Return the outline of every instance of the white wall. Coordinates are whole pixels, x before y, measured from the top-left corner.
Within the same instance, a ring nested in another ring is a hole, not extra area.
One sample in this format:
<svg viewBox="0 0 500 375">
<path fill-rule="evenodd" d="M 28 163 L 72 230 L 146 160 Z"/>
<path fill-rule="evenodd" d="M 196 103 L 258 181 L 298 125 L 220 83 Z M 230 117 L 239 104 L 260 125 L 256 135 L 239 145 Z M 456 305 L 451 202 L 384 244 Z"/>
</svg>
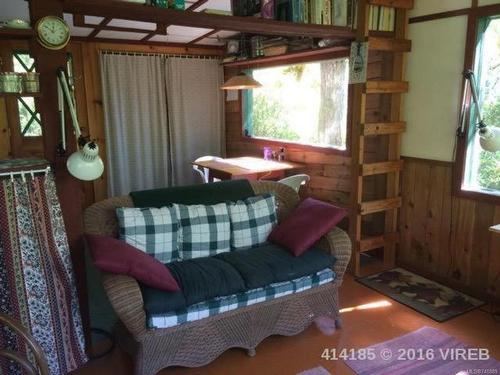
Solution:
<svg viewBox="0 0 500 375">
<path fill-rule="evenodd" d="M 412 40 L 412 50 L 407 59 L 406 72 L 406 78 L 410 83 L 410 92 L 405 96 L 404 103 L 403 115 L 407 123 L 407 132 L 402 135 L 402 155 L 435 160 L 452 161 L 455 136 L 459 116 L 462 74 L 464 61 L 467 20 L 466 16 L 453 17 L 424 22 L 409 24 L 408 38 Z M 409 13 L 411 17 L 464 8 L 471 6 L 471 0 L 415 0 L 415 8 Z M 500 4 L 500 0 L 480 0 L 478 5 Z"/>
<path fill-rule="evenodd" d="M 28 2 L 23 0 L 0 0 L 0 22 L 1 22 L 16 18 L 25 20 L 29 22 L 29 15 Z"/>
</svg>

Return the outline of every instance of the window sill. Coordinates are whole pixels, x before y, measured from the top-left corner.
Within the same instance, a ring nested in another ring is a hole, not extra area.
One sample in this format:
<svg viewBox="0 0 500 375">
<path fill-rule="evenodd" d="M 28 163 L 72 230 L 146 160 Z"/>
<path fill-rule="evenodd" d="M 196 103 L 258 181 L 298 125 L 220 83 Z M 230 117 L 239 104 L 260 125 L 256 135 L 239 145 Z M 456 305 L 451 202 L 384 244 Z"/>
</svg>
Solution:
<svg viewBox="0 0 500 375">
<path fill-rule="evenodd" d="M 454 195 L 460 198 L 486 202 L 497 205 L 500 205 L 500 192 L 496 192 L 487 190 L 466 190 L 462 188 L 460 190 L 456 191 Z"/>
<path fill-rule="evenodd" d="M 242 141 L 264 146 L 284 147 L 285 149 L 306 151 L 332 155 L 338 155 L 348 157 L 350 156 L 350 149 L 342 149 L 331 147 L 319 146 L 311 145 L 288 141 L 281 141 L 263 138 L 250 137 L 242 135 Z"/>
</svg>

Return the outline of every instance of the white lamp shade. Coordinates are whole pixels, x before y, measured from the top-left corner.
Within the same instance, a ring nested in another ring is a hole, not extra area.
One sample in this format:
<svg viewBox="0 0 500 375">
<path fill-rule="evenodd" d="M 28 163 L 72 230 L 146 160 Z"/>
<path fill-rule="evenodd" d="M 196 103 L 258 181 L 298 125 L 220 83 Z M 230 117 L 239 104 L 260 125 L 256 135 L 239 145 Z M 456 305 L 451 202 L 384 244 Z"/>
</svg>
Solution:
<svg viewBox="0 0 500 375">
<path fill-rule="evenodd" d="M 486 151 L 495 152 L 500 151 L 500 128 L 496 127 L 489 126 L 479 130 L 480 142 L 481 147 Z"/>
<path fill-rule="evenodd" d="M 102 161 L 98 154 L 99 149 L 96 143 L 92 142 L 87 142 L 82 150 L 77 151 L 70 156 L 67 161 L 67 167 L 71 175 L 78 179 L 85 181 L 91 181 L 97 179 L 103 174 L 104 166 Z"/>
</svg>

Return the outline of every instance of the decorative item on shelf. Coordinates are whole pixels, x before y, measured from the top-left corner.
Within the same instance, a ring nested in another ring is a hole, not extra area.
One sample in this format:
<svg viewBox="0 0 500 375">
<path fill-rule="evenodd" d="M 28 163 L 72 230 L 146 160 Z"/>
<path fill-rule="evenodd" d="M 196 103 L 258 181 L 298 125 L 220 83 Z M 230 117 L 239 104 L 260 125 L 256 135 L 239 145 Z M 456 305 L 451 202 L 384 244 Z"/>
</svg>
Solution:
<svg viewBox="0 0 500 375">
<path fill-rule="evenodd" d="M 286 156 L 285 152 L 285 148 L 284 147 L 280 147 L 277 157 L 277 160 L 281 162 L 285 160 L 285 156 Z"/>
<path fill-rule="evenodd" d="M 349 84 L 365 83 L 367 79 L 367 66 L 368 46 L 368 42 L 352 42 L 351 47 L 349 62 L 349 68 L 350 72 L 349 77 Z"/>
<path fill-rule="evenodd" d="M 90 181 L 97 179 L 103 174 L 104 168 L 102 160 L 99 156 L 99 148 L 96 142 L 83 137 L 81 133 L 73 99 L 71 95 L 66 74 L 63 68 L 58 69 L 58 79 L 60 92 L 59 97 L 60 101 L 64 97 L 69 109 L 73 124 L 75 135 L 78 141 L 78 150 L 69 157 L 67 161 L 67 168 L 71 175 L 81 180 Z M 64 116 L 61 116 L 61 121 L 63 140 L 63 147 L 65 150 L 65 131 Z"/>
<path fill-rule="evenodd" d="M 168 8 L 168 1 L 166 0 L 152 0 L 152 5 L 159 8 Z"/>
<path fill-rule="evenodd" d="M 3 26 L 7 28 L 20 29 L 30 29 L 30 24 L 28 21 L 21 19 L 12 19 L 2 23 L 2 27 Z"/>
<path fill-rule="evenodd" d="M 20 74 L 15 72 L 4 72 L 0 74 L 0 93 L 22 93 L 22 78 Z"/>
<path fill-rule="evenodd" d="M 226 90 L 234 90 L 253 89 L 257 88 L 262 87 L 262 84 L 257 81 L 243 72 L 242 72 L 237 75 L 230 78 L 221 86 L 221 89 Z"/>
<path fill-rule="evenodd" d="M 240 51 L 240 43 L 238 40 L 230 39 L 232 40 L 228 40 L 226 44 L 226 54 L 232 56 L 238 55 Z"/>
<path fill-rule="evenodd" d="M 479 141 L 480 145 L 485 151 L 494 152 L 500 151 L 500 124 L 495 124 L 495 126 L 491 126 L 486 124 L 483 119 L 479 100 L 479 96 L 474 73 L 471 69 L 464 72 L 464 76 L 466 80 L 466 84 L 470 85 L 470 89 L 472 96 L 472 102 L 474 103 L 475 109 L 474 115 L 477 117 L 478 122 L 476 126 L 479 136 Z M 466 112 L 463 107 L 461 118 L 461 125 L 458 131 L 458 136 L 465 136 L 465 114 Z"/>
<path fill-rule="evenodd" d="M 256 57 L 260 57 L 264 55 L 263 48 L 263 37 L 261 36 L 254 36 L 250 38 L 251 50 L 251 57 L 255 58 Z"/>
<path fill-rule="evenodd" d="M 288 49 L 288 47 L 285 43 L 284 45 L 280 45 L 270 46 L 264 47 L 263 50 L 265 56 L 276 56 L 281 55 L 286 53 Z"/>
<path fill-rule="evenodd" d="M 175 9 L 178 10 L 184 10 L 185 8 L 185 1 L 183 0 L 170 0 L 169 3 L 169 8 Z"/>
<path fill-rule="evenodd" d="M 35 26 L 36 33 L 38 42 L 45 48 L 53 50 L 58 50 L 64 48 L 68 43 L 70 39 L 70 30 L 68 25 L 62 18 L 55 16 L 45 16 L 38 20 Z"/>
<path fill-rule="evenodd" d="M 39 77 L 39 73 L 35 72 L 26 72 L 21 75 L 22 77 L 22 81 L 23 91 L 26 93 L 38 93 L 40 90 Z"/>
<path fill-rule="evenodd" d="M 250 16 L 259 16 L 261 11 L 261 0 L 231 0 L 231 3 L 234 16 L 239 16 L 243 17 Z"/>
<path fill-rule="evenodd" d="M 275 0 L 261 0 L 261 17 L 265 19 L 274 19 L 275 17 Z"/>
<path fill-rule="evenodd" d="M 273 156 L 273 151 L 271 147 L 267 147 L 267 146 L 263 148 L 263 156 L 264 160 L 272 160 Z"/>
</svg>

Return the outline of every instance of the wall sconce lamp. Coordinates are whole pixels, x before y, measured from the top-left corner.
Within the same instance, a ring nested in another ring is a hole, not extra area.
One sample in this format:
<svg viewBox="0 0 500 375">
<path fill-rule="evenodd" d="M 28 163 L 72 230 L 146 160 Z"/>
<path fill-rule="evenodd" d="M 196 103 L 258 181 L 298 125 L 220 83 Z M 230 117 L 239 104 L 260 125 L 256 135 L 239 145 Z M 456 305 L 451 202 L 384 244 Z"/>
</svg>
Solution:
<svg viewBox="0 0 500 375">
<path fill-rule="evenodd" d="M 493 152 L 500 151 L 500 128 L 487 125 L 482 117 L 477 87 L 474 73 L 471 69 L 464 72 L 464 76 L 470 86 L 472 96 L 472 100 L 476 108 L 476 114 L 479 122 L 476 125 L 480 139 L 479 140 L 480 146 L 486 151 Z M 463 134 L 464 130 L 464 119 L 462 118 L 461 126 L 459 130 L 459 134 Z M 463 117 L 465 112 L 464 111 L 462 115 Z"/>
<path fill-rule="evenodd" d="M 104 168 L 102 160 L 99 156 L 99 149 L 97 143 L 89 140 L 82 136 L 77 118 L 76 111 L 73 99 L 70 93 L 68 81 L 66 74 L 63 68 L 59 68 L 57 73 L 58 75 L 59 91 L 58 95 L 59 101 L 59 107 L 61 114 L 61 120 L 63 144 L 63 148 L 65 148 L 65 136 L 64 109 L 63 96 L 66 101 L 71 115 L 73 126 L 79 149 L 68 158 L 66 166 L 71 175 L 78 179 L 85 181 L 91 181 L 97 179 L 103 174 Z"/>
</svg>

